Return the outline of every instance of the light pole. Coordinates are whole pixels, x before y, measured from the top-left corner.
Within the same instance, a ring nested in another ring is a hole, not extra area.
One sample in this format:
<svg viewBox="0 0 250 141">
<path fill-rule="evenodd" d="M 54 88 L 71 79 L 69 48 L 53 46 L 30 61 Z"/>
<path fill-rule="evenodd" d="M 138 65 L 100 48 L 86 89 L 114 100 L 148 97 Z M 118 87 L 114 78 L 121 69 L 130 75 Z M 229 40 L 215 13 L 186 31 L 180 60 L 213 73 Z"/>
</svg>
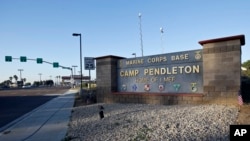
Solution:
<svg viewBox="0 0 250 141">
<path fill-rule="evenodd" d="M 163 34 L 164 32 L 163 27 L 160 27 L 161 37 L 161 41 L 162 53 L 164 53 L 163 40 Z"/>
<path fill-rule="evenodd" d="M 80 73 L 81 71 L 80 78 L 81 79 L 80 82 L 81 80 L 80 85 L 81 85 L 80 88 L 80 96 L 82 93 L 82 53 L 81 40 L 81 33 L 73 33 L 72 36 L 79 36 L 80 38 Z"/>
<path fill-rule="evenodd" d="M 76 75 L 76 73 L 75 70 L 76 72 L 75 68 L 79 66 L 74 65 L 72 66 L 74 69 L 74 74 L 72 75 Z"/>
<path fill-rule="evenodd" d="M 137 53 L 133 53 L 131 54 L 135 56 L 136 59 L 136 54 Z"/>
<path fill-rule="evenodd" d="M 40 75 L 40 83 L 41 81 L 41 77 L 42 73 L 37 74 Z"/>
<path fill-rule="evenodd" d="M 18 69 L 18 71 L 20 71 L 20 79 L 22 82 L 22 73 L 21 72 L 24 70 L 22 69 Z"/>
</svg>

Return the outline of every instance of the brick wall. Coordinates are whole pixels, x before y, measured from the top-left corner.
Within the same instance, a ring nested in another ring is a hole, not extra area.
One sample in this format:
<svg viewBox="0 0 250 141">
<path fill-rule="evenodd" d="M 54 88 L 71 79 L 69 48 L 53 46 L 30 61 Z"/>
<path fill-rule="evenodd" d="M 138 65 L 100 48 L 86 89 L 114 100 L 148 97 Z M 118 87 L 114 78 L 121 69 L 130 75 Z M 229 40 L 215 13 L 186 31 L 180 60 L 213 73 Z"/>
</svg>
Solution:
<svg viewBox="0 0 250 141">
<path fill-rule="evenodd" d="M 234 36 L 228 37 L 209 40 L 202 41 L 198 42 L 203 46 L 203 78 L 204 98 L 203 102 L 210 102 L 224 104 L 226 103 L 237 104 L 237 96 L 240 89 L 241 79 L 241 45 L 245 45 L 244 39 L 244 35 Z"/>
<path fill-rule="evenodd" d="M 123 57 L 114 56 L 110 55 L 111 56 L 106 56 L 94 58 L 96 59 L 96 68 L 97 86 L 97 102 L 106 102 L 111 100 L 112 98 L 113 100 L 113 96 L 111 92 L 116 91 L 117 87 L 117 75 L 116 77 L 117 71 L 117 62 L 119 59 L 123 59 Z"/>
</svg>

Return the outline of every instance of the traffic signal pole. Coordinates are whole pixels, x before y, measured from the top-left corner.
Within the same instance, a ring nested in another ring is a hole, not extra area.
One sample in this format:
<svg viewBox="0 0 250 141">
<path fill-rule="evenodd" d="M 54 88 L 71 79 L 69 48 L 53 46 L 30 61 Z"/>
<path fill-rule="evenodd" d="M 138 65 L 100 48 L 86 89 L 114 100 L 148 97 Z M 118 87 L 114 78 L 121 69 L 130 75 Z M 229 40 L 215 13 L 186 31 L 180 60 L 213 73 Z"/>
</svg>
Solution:
<svg viewBox="0 0 250 141">
<path fill-rule="evenodd" d="M 43 60 L 41 59 L 43 58 L 31 59 L 32 58 L 27 58 L 24 56 L 19 57 L 21 58 L 14 58 L 10 56 L 5 56 L 5 61 L 7 62 L 11 62 L 13 60 L 20 60 L 22 58 L 26 58 L 23 60 L 27 60 L 36 61 L 39 59 L 41 60 L 39 61 L 41 61 L 48 64 L 55 65 L 53 64 L 57 63 L 58 67 L 62 67 L 60 68 L 65 69 L 71 70 L 71 75 L 73 73 L 72 70 L 72 68 L 68 67 L 66 67 L 58 64 L 60 63 L 56 62 L 53 63 Z M 23 61 L 25 62 L 27 61 Z"/>
</svg>

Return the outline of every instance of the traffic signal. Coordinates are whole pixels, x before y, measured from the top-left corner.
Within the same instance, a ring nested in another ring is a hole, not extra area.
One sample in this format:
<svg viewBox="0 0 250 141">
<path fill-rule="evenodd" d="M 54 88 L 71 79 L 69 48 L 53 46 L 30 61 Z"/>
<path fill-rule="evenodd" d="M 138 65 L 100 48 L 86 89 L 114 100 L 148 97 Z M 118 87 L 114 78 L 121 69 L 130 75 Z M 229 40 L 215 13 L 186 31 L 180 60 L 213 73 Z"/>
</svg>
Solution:
<svg viewBox="0 0 250 141">
<path fill-rule="evenodd" d="M 38 64 L 42 64 L 43 63 L 43 59 L 42 58 L 38 58 L 36 59 L 37 63 Z"/>
<path fill-rule="evenodd" d="M 20 59 L 21 62 L 26 62 L 27 61 L 27 57 L 25 56 L 21 56 Z"/>
<path fill-rule="evenodd" d="M 12 62 L 12 56 L 5 56 L 5 61 L 8 62 Z"/>
<path fill-rule="evenodd" d="M 53 62 L 53 66 L 54 68 L 58 68 L 59 67 L 59 63 L 57 62 Z"/>
</svg>

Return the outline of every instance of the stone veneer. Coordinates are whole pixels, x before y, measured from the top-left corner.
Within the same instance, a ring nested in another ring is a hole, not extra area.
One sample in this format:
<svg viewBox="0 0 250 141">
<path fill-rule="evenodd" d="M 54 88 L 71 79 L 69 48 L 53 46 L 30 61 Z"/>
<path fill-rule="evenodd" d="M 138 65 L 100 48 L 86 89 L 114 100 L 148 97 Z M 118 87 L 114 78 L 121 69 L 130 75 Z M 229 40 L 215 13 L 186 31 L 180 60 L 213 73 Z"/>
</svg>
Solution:
<svg viewBox="0 0 250 141">
<path fill-rule="evenodd" d="M 241 45 L 244 45 L 245 43 L 244 35 L 237 35 L 239 36 L 234 36 L 202 41 L 198 42 L 203 46 L 203 85 L 204 93 L 200 94 L 174 94 L 144 93 L 125 93 L 117 92 L 117 62 L 121 59 L 125 59 L 122 57 L 112 55 L 99 57 L 96 58 L 97 94 L 97 102 L 112 103 L 136 103 L 159 104 L 169 105 L 172 104 L 197 104 L 208 103 L 231 104 L 237 104 L 237 94 L 240 89 L 241 79 Z"/>
<path fill-rule="evenodd" d="M 209 40 L 202 41 L 198 42 L 203 46 L 203 78 L 204 98 L 203 102 L 210 102 L 226 104 L 229 103 L 233 104 L 237 104 L 237 97 L 240 90 L 241 84 L 241 45 L 244 45 L 245 43 L 244 35 L 238 35 L 234 36 Z"/>
<path fill-rule="evenodd" d="M 97 94 L 97 102 L 103 102 L 112 101 L 113 96 L 112 92 L 115 92 L 117 89 L 117 63 L 119 59 L 125 59 L 122 57 L 114 56 L 112 55 L 108 55 L 110 56 L 105 56 L 96 58 L 96 68 Z"/>
</svg>

